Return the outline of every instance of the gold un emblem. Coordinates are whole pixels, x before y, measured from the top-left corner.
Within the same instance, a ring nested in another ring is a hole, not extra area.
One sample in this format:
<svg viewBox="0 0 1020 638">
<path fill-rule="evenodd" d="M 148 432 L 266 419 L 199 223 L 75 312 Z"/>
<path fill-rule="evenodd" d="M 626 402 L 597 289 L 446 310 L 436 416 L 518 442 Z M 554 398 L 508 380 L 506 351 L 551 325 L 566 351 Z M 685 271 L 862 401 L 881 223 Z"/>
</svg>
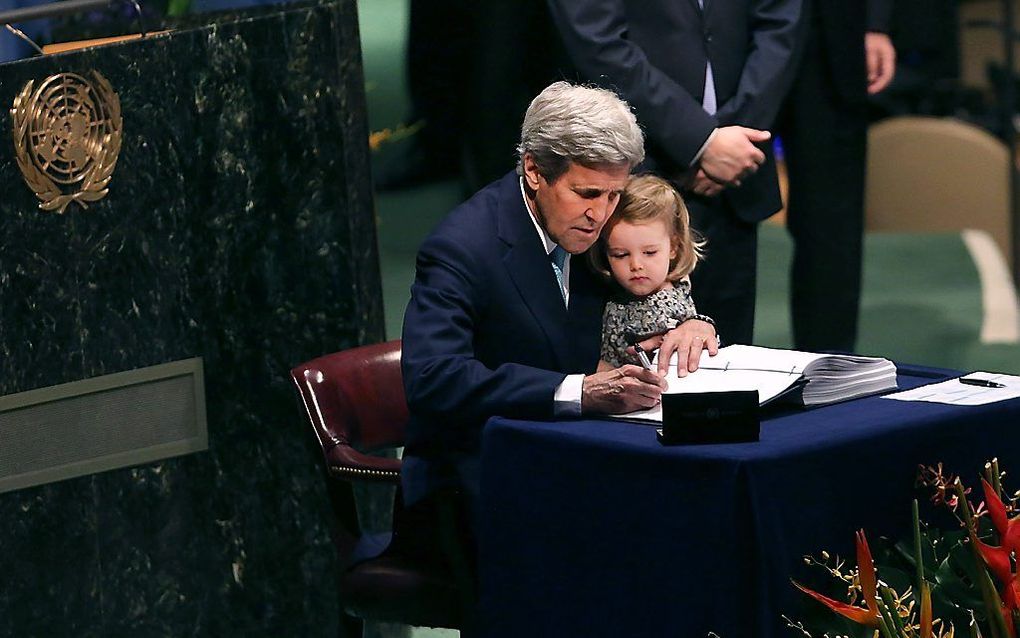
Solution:
<svg viewBox="0 0 1020 638">
<path fill-rule="evenodd" d="M 92 81 L 74 73 L 63 73 L 48 77 L 37 86 L 29 80 L 16 98 L 11 111 L 16 161 L 26 182 L 40 200 L 39 209 L 63 213 L 72 200 L 87 209 L 87 202 L 95 202 L 106 196 L 121 147 L 122 118 L 119 98 L 107 80 L 99 72 L 91 71 Z"/>
</svg>

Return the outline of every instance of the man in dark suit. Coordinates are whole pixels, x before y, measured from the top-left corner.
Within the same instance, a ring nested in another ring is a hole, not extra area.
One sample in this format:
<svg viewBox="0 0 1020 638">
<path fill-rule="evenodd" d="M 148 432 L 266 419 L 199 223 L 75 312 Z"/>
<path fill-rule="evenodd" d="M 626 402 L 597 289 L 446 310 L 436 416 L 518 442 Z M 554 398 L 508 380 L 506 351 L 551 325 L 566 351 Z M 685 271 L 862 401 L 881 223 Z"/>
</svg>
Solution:
<svg viewBox="0 0 1020 638">
<path fill-rule="evenodd" d="M 751 342 L 753 330 L 758 222 L 781 209 L 780 192 L 767 129 L 773 123 L 791 79 L 790 68 L 797 50 L 801 0 L 739 0 L 548 0 L 556 23 L 574 63 L 587 80 L 618 90 L 635 108 L 648 137 L 648 168 L 685 186 L 693 226 L 708 238 L 707 259 L 692 273 L 692 290 L 698 309 L 715 318 L 721 337 L 728 342 Z"/>
<path fill-rule="evenodd" d="M 481 429 L 488 418 L 498 415 L 534 419 L 626 412 L 656 404 L 665 385 L 661 373 L 631 365 L 595 374 L 599 357 L 601 321 L 606 292 L 582 259 L 574 258 L 592 246 L 615 207 L 631 170 L 644 157 L 643 137 L 629 106 L 609 91 L 559 82 L 547 87 L 529 106 L 522 128 L 518 169 L 480 191 L 443 220 L 421 246 L 403 330 L 402 372 L 410 413 L 403 467 L 403 498 L 409 506 L 439 492 L 462 491 L 470 508 L 477 499 Z M 677 350 L 682 360 L 696 362 L 703 348 L 716 352 L 715 329 L 707 322 L 690 319 L 666 335 L 661 350 L 666 361 Z"/>
<path fill-rule="evenodd" d="M 791 270 L 791 309 L 794 344 L 797 349 L 853 351 L 856 342 L 861 275 L 865 167 L 868 118 L 867 96 L 881 91 L 892 80 L 896 54 L 888 35 L 892 0 L 869 0 L 865 2 L 843 2 L 839 0 L 814 0 L 808 3 L 808 36 L 803 58 L 779 122 L 789 177 L 788 230 L 794 241 L 794 258 Z"/>
</svg>

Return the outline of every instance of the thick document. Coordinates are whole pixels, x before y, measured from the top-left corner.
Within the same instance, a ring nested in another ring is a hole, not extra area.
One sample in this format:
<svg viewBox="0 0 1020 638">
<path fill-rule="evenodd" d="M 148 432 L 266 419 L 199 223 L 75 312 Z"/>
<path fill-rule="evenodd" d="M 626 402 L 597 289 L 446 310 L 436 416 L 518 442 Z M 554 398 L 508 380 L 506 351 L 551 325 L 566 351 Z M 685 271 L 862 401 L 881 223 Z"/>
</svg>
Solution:
<svg viewBox="0 0 1020 638">
<path fill-rule="evenodd" d="M 714 358 L 703 352 L 698 370 L 681 378 L 677 376 L 675 358 L 666 379 L 669 385 L 666 394 L 744 391 L 757 390 L 760 406 L 776 402 L 812 407 L 826 405 L 896 389 L 896 366 L 885 358 L 832 354 L 824 354 L 742 345 L 731 345 L 721 349 Z M 662 405 L 618 416 L 623 419 L 662 422 Z"/>
</svg>

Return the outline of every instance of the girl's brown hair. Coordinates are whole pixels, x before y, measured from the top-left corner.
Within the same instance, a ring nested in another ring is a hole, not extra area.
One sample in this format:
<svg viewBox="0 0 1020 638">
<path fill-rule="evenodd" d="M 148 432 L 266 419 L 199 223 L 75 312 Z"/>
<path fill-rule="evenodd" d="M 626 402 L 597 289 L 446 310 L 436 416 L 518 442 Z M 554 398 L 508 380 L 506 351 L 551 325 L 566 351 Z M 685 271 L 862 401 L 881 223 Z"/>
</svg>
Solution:
<svg viewBox="0 0 1020 638">
<path fill-rule="evenodd" d="M 593 269 L 608 281 L 613 279 L 606 256 L 605 239 L 614 225 L 622 221 L 634 224 L 644 224 L 654 221 L 663 221 L 671 233 L 671 247 L 676 249 L 676 256 L 671 262 L 667 279 L 674 283 L 689 275 L 702 255 L 705 242 L 690 226 L 689 214 L 682 197 L 668 181 L 653 175 L 639 175 L 630 177 L 616 210 L 602 230 L 596 247 L 588 251 L 588 260 Z"/>
</svg>

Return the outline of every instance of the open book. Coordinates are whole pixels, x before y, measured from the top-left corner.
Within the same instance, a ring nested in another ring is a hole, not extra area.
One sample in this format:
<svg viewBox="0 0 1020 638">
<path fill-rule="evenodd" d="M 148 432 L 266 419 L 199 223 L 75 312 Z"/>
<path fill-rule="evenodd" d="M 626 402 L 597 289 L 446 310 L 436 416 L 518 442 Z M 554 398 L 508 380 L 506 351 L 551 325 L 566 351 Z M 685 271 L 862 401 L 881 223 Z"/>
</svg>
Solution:
<svg viewBox="0 0 1020 638">
<path fill-rule="evenodd" d="M 720 349 L 717 356 L 711 358 L 706 352 L 702 354 L 699 369 L 682 378 L 676 376 L 676 358 L 671 363 L 667 379 L 669 386 L 666 393 L 692 393 L 743 390 L 758 390 L 760 405 L 781 401 L 810 407 L 830 404 L 897 388 L 895 365 L 888 359 L 848 355 L 821 354 L 743 345 L 732 345 Z M 636 419 L 662 422 L 661 406 L 617 416 L 626 419 Z"/>
</svg>

